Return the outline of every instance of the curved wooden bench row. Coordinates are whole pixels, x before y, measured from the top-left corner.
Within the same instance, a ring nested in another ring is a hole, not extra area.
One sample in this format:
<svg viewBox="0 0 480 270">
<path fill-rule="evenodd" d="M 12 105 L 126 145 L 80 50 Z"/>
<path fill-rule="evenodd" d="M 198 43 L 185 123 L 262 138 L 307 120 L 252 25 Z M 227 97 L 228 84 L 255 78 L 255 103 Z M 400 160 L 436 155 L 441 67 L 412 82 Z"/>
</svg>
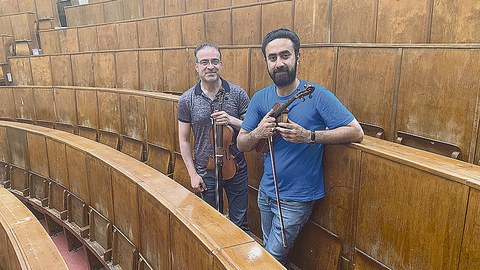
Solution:
<svg viewBox="0 0 480 270">
<path fill-rule="evenodd" d="M 251 31 L 267 33 L 270 25 L 277 25 L 294 29 L 305 43 L 346 42 L 381 43 L 480 43 L 479 27 L 480 19 L 477 15 L 480 9 L 475 0 L 432 1 L 428 0 L 419 0 L 414 3 L 385 1 L 357 1 L 353 4 L 347 0 L 326 1 L 322 0 L 301 0 L 284 2 L 277 5 L 252 6 L 234 13 L 241 13 L 240 23 L 236 24 L 232 23 L 234 31 L 229 35 L 237 36 L 241 39 L 243 35 L 249 38 L 254 38 L 259 41 L 251 44 L 260 44 L 259 36 L 252 36 Z M 170 15 L 204 11 L 242 4 L 252 4 L 258 1 L 246 0 L 181 1 L 173 0 L 152 0 L 140 2 L 133 0 L 122 0 L 67 8 L 66 12 L 69 26 L 76 26 L 118 21 L 142 17 Z M 206 17 L 207 28 L 217 26 L 220 30 L 230 24 L 227 12 L 210 13 L 213 17 Z M 191 17 L 185 19 L 187 26 L 182 31 L 190 30 L 189 35 L 199 35 L 194 31 L 202 31 L 203 22 Z M 209 40 L 219 42 L 225 40 L 218 35 Z M 174 36 L 181 35 L 181 30 L 174 31 Z M 232 13 L 232 19 L 239 15 Z M 201 24 L 195 26 L 194 22 Z"/>
<path fill-rule="evenodd" d="M 174 16 L 165 16 L 105 24 L 100 24 L 83 27 L 71 27 L 64 29 L 40 31 L 40 39 L 44 54 L 79 52 L 106 50 L 190 46 L 195 46 L 205 41 L 214 42 L 220 45 L 241 45 L 260 44 L 264 35 L 274 29 L 281 27 L 292 28 L 293 14 L 289 15 L 290 19 L 280 21 L 271 19 L 272 15 L 278 16 L 278 12 L 284 14 L 283 18 L 287 18 L 287 10 L 292 11 L 292 1 L 267 1 L 249 5 L 245 5 L 181 14 Z M 253 16 L 248 21 L 244 18 L 249 16 Z M 197 3 L 206 3 L 206 1 L 197 1 Z"/>
<path fill-rule="evenodd" d="M 107 146 L 65 132 L 27 124 L 0 121 L 0 161 L 10 167 L 10 186 L 12 191 L 38 210 L 47 213 L 74 235 L 98 258 L 104 263 L 122 269 L 194 269 L 282 269 L 281 265 L 248 235 L 195 195 L 159 172 Z"/>
<path fill-rule="evenodd" d="M 256 4 L 259 0 L 210 0 L 200 1 L 178 0 L 152 0 L 141 2 L 133 0 L 124 0 L 102 1 L 97 0 L 96 3 L 92 2 L 86 5 L 67 7 L 65 10 L 67 16 L 68 26 L 71 27 L 103 23 L 108 23 L 140 18 L 169 15 L 176 15 L 191 12 L 206 11 L 208 10 L 241 5 Z"/>
<path fill-rule="evenodd" d="M 400 132 L 408 133 L 451 144 L 458 148 L 445 155 L 454 156 L 452 152 L 458 152 L 459 159 L 477 164 L 479 157 L 475 152 L 478 135 L 477 97 L 479 90 L 476 74 L 479 74 L 480 49 L 479 45 L 433 46 L 357 44 L 305 45 L 301 51 L 301 61 L 298 77 L 324 85 L 333 91 L 360 121 L 379 126 L 387 140 L 396 142 Z M 162 49 L 149 49 L 96 52 L 9 58 L 15 83 L 19 85 L 70 85 L 142 89 L 181 93 L 195 83 L 196 77 L 193 65 L 193 48 L 166 48 Z M 265 64 L 260 47 L 237 47 L 223 47 L 223 74 L 225 78 L 245 88 L 251 97 L 256 90 L 272 83 L 265 69 Z M 451 95 L 452 88 L 459 93 L 458 98 L 451 100 L 443 97 Z M 406 138 L 402 143 L 409 143 Z"/>
<path fill-rule="evenodd" d="M 60 253 L 49 236 L 33 214 L 11 193 L 1 186 L 0 180 L 0 269 L 8 270 L 27 269 L 68 269 Z"/>
</svg>

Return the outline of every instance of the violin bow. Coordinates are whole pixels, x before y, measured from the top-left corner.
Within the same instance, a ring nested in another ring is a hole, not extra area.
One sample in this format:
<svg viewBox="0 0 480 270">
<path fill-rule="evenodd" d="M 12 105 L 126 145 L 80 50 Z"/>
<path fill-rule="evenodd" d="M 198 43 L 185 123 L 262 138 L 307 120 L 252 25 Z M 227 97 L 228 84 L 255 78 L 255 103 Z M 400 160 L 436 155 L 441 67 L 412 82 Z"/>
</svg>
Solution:
<svg viewBox="0 0 480 270">
<path fill-rule="evenodd" d="M 280 201 L 278 182 L 276 174 L 276 170 L 274 157 L 273 140 L 273 136 L 272 136 L 268 138 L 268 143 L 271 160 L 274 184 L 276 196 L 277 206 L 279 214 L 280 224 L 281 222 L 281 229 L 283 246 L 286 250 L 288 246 L 286 235 L 284 223 L 281 206 Z"/>
</svg>

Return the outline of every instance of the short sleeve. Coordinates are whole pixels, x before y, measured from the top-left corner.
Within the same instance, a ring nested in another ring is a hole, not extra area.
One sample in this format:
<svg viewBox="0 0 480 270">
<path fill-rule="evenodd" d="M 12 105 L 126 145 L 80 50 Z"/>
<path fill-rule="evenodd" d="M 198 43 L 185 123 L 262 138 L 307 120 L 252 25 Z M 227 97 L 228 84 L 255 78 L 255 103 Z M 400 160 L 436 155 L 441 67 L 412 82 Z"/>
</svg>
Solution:
<svg viewBox="0 0 480 270">
<path fill-rule="evenodd" d="M 188 93 L 187 92 L 183 94 L 182 94 L 178 102 L 178 120 L 185 123 L 190 123 L 191 121 L 191 104 Z"/>
</svg>

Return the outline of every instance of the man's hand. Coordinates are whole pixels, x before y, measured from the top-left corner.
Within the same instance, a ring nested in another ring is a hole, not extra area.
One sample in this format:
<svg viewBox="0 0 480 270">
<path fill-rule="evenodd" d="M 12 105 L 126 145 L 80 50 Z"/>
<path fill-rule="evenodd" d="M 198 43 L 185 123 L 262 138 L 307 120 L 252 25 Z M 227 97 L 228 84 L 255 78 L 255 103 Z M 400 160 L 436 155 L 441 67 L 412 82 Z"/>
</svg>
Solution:
<svg viewBox="0 0 480 270">
<path fill-rule="evenodd" d="M 276 119 L 270 116 L 273 111 L 273 109 L 271 109 L 262 119 L 255 130 L 254 130 L 256 138 L 260 139 L 261 138 L 267 138 L 272 137 L 276 129 Z"/>
<path fill-rule="evenodd" d="M 211 116 L 216 122 L 219 125 L 229 125 L 231 122 L 230 115 L 224 111 L 216 111 L 212 113 Z"/>
<path fill-rule="evenodd" d="M 207 189 L 207 188 L 201 177 L 197 174 L 196 174 L 192 177 L 191 178 L 191 185 L 195 192 L 197 193 L 201 193 Z"/>
<path fill-rule="evenodd" d="M 289 119 L 287 123 L 278 123 L 278 127 L 276 128 L 284 139 L 287 141 L 295 143 L 299 143 L 308 142 L 310 137 L 310 132 L 298 124 L 294 122 Z"/>
</svg>

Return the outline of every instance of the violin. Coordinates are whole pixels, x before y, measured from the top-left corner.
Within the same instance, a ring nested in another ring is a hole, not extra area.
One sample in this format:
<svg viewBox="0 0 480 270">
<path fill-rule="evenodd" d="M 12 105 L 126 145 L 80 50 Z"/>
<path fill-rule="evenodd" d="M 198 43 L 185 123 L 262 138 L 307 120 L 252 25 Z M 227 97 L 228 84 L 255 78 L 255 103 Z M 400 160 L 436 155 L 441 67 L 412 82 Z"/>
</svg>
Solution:
<svg viewBox="0 0 480 270">
<path fill-rule="evenodd" d="M 314 92 L 315 88 L 313 85 L 305 85 L 304 90 L 299 91 L 287 101 L 284 103 L 276 102 L 273 107 L 274 111 L 269 115 L 276 119 L 277 127 L 279 122 L 283 123 L 288 121 L 288 113 L 289 111 L 287 107 L 294 101 L 299 98 L 302 102 L 305 101 L 305 96 L 312 98 L 311 94 Z M 265 154 L 269 152 L 268 144 L 267 139 L 263 138 L 258 141 L 256 147 L 255 145 L 255 150 L 261 154 Z"/>
<path fill-rule="evenodd" d="M 215 169 L 217 180 L 230 180 L 236 173 L 236 163 L 235 158 L 230 151 L 230 147 L 233 143 L 234 131 L 232 127 L 228 125 L 219 125 L 214 122 L 212 128 L 210 131 L 210 140 L 214 148 L 213 154 L 209 156 L 207 165 L 207 169 Z M 222 86 L 219 90 L 219 106 L 218 110 L 222 111 L 225 98 L 225 91 Z M 212 107 L 212 114 L 214 111 L 213 105 Z"/>
</svg>

